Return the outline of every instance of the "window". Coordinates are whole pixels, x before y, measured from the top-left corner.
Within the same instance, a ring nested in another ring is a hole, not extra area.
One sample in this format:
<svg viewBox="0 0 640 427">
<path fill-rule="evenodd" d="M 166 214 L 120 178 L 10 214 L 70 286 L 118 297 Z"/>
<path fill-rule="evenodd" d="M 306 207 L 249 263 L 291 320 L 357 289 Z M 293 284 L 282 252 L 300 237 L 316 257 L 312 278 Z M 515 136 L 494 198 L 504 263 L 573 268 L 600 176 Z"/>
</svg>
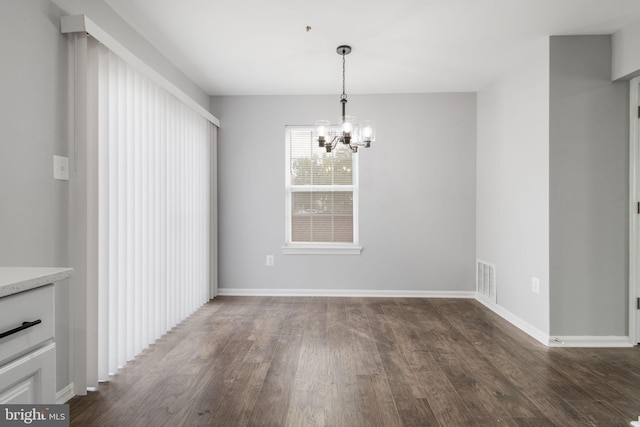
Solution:
<svg viewBox="0 0 640 427">
<path fill-rule="evenodd" d="M 347 148 L 338 149 L 331 153 L 319 147 L 313 136 L 313 126 L 287 126 L 286 133 L 286 241 L 283 253 L 313 253 L 358 254 L 362 251 L 358 244 L 358 186 L 357 157 Z"/>
</svg>

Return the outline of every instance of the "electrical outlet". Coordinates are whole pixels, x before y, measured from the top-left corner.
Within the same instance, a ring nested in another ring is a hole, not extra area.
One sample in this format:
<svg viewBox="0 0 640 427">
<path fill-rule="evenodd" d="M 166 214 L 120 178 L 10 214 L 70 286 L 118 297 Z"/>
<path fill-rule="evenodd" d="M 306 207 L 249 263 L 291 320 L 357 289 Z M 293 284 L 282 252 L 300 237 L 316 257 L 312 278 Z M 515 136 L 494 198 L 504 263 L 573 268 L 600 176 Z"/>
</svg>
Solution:
<svg viewBox="0 0 640 427">
<path fill-rule="evenodd" d="M 274 266 L 274 255 L 267 255 L 266 258 L 266 266 Z"/>
<path fill-rule="evenodd" d="M 61 180 L 69 180 L 69 160 L 67 157 L 57 156 L 53 155 L 53 169 L 54 179 Z"/>
<path fill-rule="evenodd" d="M 532 277 L 531 280 L 531 289 L 533 293 L 539 294 L 540 292 L 540 279 L 535 277 Z"/>
</svg>

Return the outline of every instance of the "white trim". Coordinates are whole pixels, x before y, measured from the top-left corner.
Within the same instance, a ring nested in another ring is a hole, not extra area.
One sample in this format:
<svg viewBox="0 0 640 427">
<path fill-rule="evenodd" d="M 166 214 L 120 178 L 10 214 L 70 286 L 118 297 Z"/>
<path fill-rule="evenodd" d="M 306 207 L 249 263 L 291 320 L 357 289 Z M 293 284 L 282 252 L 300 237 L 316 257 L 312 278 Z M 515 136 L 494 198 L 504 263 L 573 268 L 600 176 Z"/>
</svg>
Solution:
<svg viewBox="0 0 640 427">
<path fill-rule="evenodd" d="M 548 347 L 562 347 L 585 348 L 625 348 L 634 347 L 629 336 L 554 336 L 549 338 Z"/>
<path fill-rule="evenodd" d="M 72 381 L 71 383 L 66 386 L 57 392 L 56 393 L 56 404 L 63 404 L 67 402 L 76 395 L 73 391 L 74 385 Z"/>
<path fill-rule="evenodd" d="M 214 116 L 205 108 L 163 76 L 135 55 L 87 17 L 84 15 L 77 15 L 73 16 L 61 16 L 61 33 L 66 33 L 85 32 L 89 34 L 117 55 L 137 69 L 158 85 L 164 88 L 196 112 L 219 128 L 220 126 L 220 120 Z"/>
<path fill-rule="evenodd" d="M 83 33 L 76 33 L 69 39 L 68 46 L 70 78 L 69 95 L 69 138 L 70 170 L 69 193 L 69 222 L 76 225 L 69 230 L 69 259 L 74 268 L 74 277 L 69 279 L 71 288 L 75 291 L 69 293 L 70 315 L 70 373 L 74 381 L 74 394 L 84 396 L 87 383 L 88 325 L 88 286 L 97 282 L 96 277 L 90 267 L 90 258 L 97 253 L 95 242 L 91 240 L 91 231 L 88 223 L 92 221 L 88 193 L 92 183 L 88 175 L 97 169 L 87 165 L 93 165 L 89 158 L 88 141 L 91 137 L 91 127 L 90 110 L 95 111 L 90 104 L 88 85 L 88 37 Z"/>
<path fill-rule="evenodd" d="M 638 311 L 635 302 L 639 295 L 640 266 L 638 264 L 638 256 L 640 256 L 640 249 L 637 244 L 640 239 L 639 231 L 638 215 L 635 209 L 637 201 L 640 200 L 638 181 L 640 180 L 640 164 L 638 164 L 638 157 L 640 153 L 639 141 L 638 116 L 638 107 L 640 103 L 639 95 L 640 77 L 636 77 L 630 81 L 630 110 L 629 173 L 629 293 L 629 338 L 637 343 L 640 342 L 640 330 L 638 330 Z"/>
<path fill-rule="evenodd" d="M 496 305 L 496 301 L 493 300 L 477 292 L 476 293 L 475 299 L 477 300 L 489 308 L 491 308 L 490 306 Z"/>
<path fill-rule="evenodd" d="M 495 313 L 519 329 L 546 346 L 549 344 L 549 335 L 538 329 L 500 305 L 490 303 L 486 298 L 482 298 L 478 295 L 476 295 L 476 300 Z"/>
<path fill-rule="evenodd" d="M 362 247 L 357 245 L 349 244 L 331 244 L 311 243 L 307 244 L 301 243 L 291 243 L 283 245 L 282 250 L 283 254 L 288 255 L 296 254 L 299 255 L 359 255 L 362 251 Z"/>
<path fill-rule="evenodd" d="M 217 166 L 218 162 L 217 157 L 218 139 L 217 135 L 218 131 L 217 128 L 211 128 L 211 137 L 212 139 L 210 153 L 210 238 L 209 242 L 210 260 L 210 285 L 209 296 L 211 300 L 216 296 L 218 284 L 218 199 L 217 195 L 218 187 Z"/>
<path fill-rule="evenodd" d="M 349 290 L 335 289 L 259 289 L 237 288 L 218 288 L 218 296 L 294 296 L 309 297 L 313 296 L 324 297 L 380 297 L 403 298 L 462 298 L 471 299 L 475 297 L 475 292 L 461 291 L 431 291 L 409 290 L 357 290 L 353 289 Z"/>
<path fill-rule="evenodd" d="M 490 303 L 487 299 L 478 294 L 476 300 L 503 318 L 516 327 L 541 343 L 548 347 L 587 348 L 623 348 L 634 347 L 629 336 L 550 336 L 530 324 L 512 313 L 500 305 Z"/>
</svg>

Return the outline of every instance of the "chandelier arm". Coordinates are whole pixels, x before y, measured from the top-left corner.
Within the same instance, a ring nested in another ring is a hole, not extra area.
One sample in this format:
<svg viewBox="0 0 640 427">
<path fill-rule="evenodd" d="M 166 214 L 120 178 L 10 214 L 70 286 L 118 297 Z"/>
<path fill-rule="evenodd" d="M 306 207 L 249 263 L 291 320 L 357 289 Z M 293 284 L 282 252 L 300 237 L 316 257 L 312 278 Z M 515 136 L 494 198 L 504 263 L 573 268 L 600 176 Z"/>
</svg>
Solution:
<svg viewBox="0 0 640 427">
<path fill-rule="evenodd" d="M 332 148 L 335 148 L 338 144 L 340 137 L 341 136 L 338 135 L 334 136 L 331 142 Z"/>
</svg>

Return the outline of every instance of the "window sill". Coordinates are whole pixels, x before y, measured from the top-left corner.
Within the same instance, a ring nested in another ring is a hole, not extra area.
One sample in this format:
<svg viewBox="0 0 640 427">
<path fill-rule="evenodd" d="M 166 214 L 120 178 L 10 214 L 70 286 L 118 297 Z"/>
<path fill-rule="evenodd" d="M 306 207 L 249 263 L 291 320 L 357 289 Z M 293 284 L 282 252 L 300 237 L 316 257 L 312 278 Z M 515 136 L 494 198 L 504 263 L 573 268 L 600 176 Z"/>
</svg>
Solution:
<svg viewBox="0 0 640 427">
<path fill-rule="evenodd" d="M 289 255 L 293 254 L 298 255 L 359 255 L 362 251 L 362 247 L 355 244 L 346 244 L 330 243 L 326 244 L 316 243 L 311 243 L 307 244 L 303 243 L 290 243 L 284 245 L 282 249 L 284 255 Z"/>
</svg>

